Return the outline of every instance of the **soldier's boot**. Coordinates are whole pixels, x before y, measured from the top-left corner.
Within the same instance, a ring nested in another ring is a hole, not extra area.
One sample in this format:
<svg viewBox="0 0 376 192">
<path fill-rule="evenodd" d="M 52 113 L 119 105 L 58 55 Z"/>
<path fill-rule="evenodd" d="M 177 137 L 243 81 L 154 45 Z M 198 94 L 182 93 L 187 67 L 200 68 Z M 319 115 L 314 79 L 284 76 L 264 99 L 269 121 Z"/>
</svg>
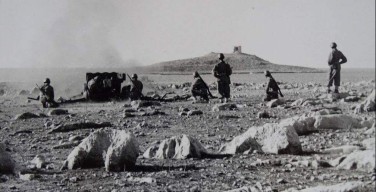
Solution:
<svg viewBox="0 0 376 192">
<path fill-rule="evenodd" d="M 327 93 L 331 93 L 331 91 L 330 87 L 328 87 L 327 92 Z"/>
<path fill-rule="evenodd" d="M 338 86 L 335 86 L 334 94 L 335 93 L 339 93 L 338 88 Z"/>
</svg>

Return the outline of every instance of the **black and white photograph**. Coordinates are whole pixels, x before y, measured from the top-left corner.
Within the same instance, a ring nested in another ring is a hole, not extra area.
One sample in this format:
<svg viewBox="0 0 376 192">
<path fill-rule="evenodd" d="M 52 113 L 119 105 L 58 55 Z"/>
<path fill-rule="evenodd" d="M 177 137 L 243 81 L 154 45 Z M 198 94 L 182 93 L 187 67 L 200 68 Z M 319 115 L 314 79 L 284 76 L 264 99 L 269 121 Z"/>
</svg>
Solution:
<svg viewBox="0 0 376 192">
<path fill-rule="evenodd" d="M 375 141 L 376 102 L 375 83 L 375 0 L 0 0 L 0 192 L 9 192 L 246 192 L 376 192 Z"/>
</svg>

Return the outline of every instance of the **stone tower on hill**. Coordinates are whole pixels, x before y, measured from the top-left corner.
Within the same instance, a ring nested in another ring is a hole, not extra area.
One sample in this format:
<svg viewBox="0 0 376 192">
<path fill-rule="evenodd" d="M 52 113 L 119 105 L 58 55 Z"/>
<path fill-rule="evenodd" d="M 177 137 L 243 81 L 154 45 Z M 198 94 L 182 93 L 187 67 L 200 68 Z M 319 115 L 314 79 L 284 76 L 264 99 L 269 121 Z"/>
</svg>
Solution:
<svg viewBox="0 0 376 192">
<path fill-rule="evenodd" d="M 234 46 L 234 50 L 233 53 L 242 53 L 241 48 L 241 46 Z"/>
</svg>

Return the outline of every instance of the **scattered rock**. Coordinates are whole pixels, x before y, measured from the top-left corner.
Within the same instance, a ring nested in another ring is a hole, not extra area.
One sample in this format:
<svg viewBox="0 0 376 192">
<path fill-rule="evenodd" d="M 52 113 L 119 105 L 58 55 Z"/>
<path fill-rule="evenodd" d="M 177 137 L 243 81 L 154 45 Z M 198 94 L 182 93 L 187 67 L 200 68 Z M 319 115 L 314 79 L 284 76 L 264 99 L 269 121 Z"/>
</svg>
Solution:
<svg viewBox="0 0 376 192">
<path fill-rule="evenodd" d="M 230 142 L 222 146 L 221 147 L 219 151 L 222 154 L 237 154 L 247 152 L 251 153 L 256 150 L 258 151 L 262 151 L 260 144 L 251 136 L 246 132 L 246 133 L 240 135 L 236 137 Z"/>
<path fill-rule="evenodd" d="M 349 145 L 346 145 L 342 146 L 336 147 L 325 149 L 322 151 L 320 152 L 327 154 L 349 154 L 353 152 L 354 151 L 362 149 L 358 146 Z"/>
<path fill-rule="evenodd" d="M 187 114 L 187 116 L 200 115 L 201 115 L 204 113 L 200 110 L 190 110 Z"/>
<path fill-rule="evenodd" d="M 66 149 L 74 147 L 78 145 L 79 145 L 80 142 L 78 141 L 74 141 L 76 142 L 66 142 L 56 145 L 51 148 L 56 149 Z"/>
<path fill-rule="evenodd" d="M 126 179 L 128 180 L 126 181 L 131 182 L 144 183 L 151 184 L 156 183 L 156 179 L 155 178 L 147 177 L 142 177 L 138 178 L 134 177 L 131 177 Z"/>
<path fill-rule="evenodd" d="M 375 149 L 370 149 L 372 150 L 356 151 L 355 151 L 344 157 L 339 157 L 339 161 L 340 162 L 337 166 L 337 168 L 341 169 L 354 170 L 359 170 L 367 172 L 372 172 L 375 167 Z M 340 161 L 342 158 L 344 160 Z"/>
<path fill-rule="evenodd" d="M 279 123 L 282 126 L 291 126 L 294 128 L 298 135 L 305 135 L 316 131 L 318 130 L 314 127 L 315 121 L 315 117 L 311 117 L 303 115 L 301 116 L 295 116 L 290 118 L 284 119 Z"/>
<path fill-rule="evenodd" d="M 217 111 L 233 110 L 237 109 L 237 105 L 232 103 L 226 103 L 222 104 L 217 104 L 213 106 L 212 111 L 216 112 Z"/>
<path fill-rule="evenodd" d="M 234 138 L 231 142 L 226 144 L 221 147 L 220 152 L 223 154 L 235 154 L 232 152 L 242 153 L 250 149 L 256 149 L 257 147 L 254 141 L 255 139 L 257 143 L 261 148 L 264 153 L 281 154 L 299 154 L 303 151 L 299 139 L 299 137 L 295 130 L 292 126 L 284 126 L 274 123 L 268 123 L 261 127 L 252 127 L 248 129 L 245 133 Z"/>
<path fill-rule="evenodd" d="M 364 190 L 365 186 L 364 188 L 365 184 L 363 182 L 359 181 L 350 181 L 346 182 L 333 185 L 327 186 L 319 186 L 303 189 L 302 190 L 290 189 L 283 191 L 284 192 L 353 192 L 360 191 Z"/>
<path fill-rule="evenodd" d="M 62 168 L 63 169 L 92 168 L 105 166 L 106 171 L 119 171 L 128 170 L 134 167 L 137 158 L 139 153 L 139 147 L 137 142 L 134 136 L 130 133 L 123 130 L 107 129 L 102 129 L 96 131 L 92 133 L 79 144 L 69 155 Z"/>
<path fill-rule="evenodd" d="M 356 96 L 349 96 L 345 98 L 344 97 L 344 102 L 356 102 L 360 100 L 360 98 Z"/>
<path fill-rule="evenodd" d="M 266 105 L 267 106 L 270 108 L 276 107 L 280 105 L 285 104 L 285 100 L 281 98 L 277 99 L 274 99 L 268 102 Z"/>
<path fill-rule="evenodd" d="M 296 100 L 292 103 L 291 102 L 291 106 L 298 106 L 302 105 L 305 100 L 306 99 L 301 98 Z"/>
<path fill-rule="evenodd" d="M 36 178 L 36 175 L 34 174 L 19 174 L 19 178 L 22 180 L 26 181 L 30 181 Z"/>
<path fill-rule="evenodd" d="M 4 144 L 0 143 L 0 173 L 4 174 L 13 173 L 15 168 L 15 163 L 11 156 L 6 150 L 6 146 Z"/>
<path fill-rule="evenodd" d="M 266 111 L 261 111 L 263 112 L 259 112 L 258 111 L 257 116 L 259 119 L 264 118 L 270 118 L 269 112 L 268 114 Z"/>
<path fill-rule="evenodd" d="M 34 158 L 30 163 L 34 164 L 36 167 L 36 168 L 40 169 L 45 167 L 47 163 L 46 162 L 44 157 L 40 155 L 35 156 Z"/>
<path fill-rule="evenodd" d="M 156 101 L 151 101 L 139 100 L 137 101 L 132 101 L 131 104 L 132 108 L 136 109 L 145 107 L 156 106 L 161 106 L 161 103 Z"/>
<path fill-rule="evenodd" d="M 367 99 L 357 106 L 356 107 L 354 111 L 354 113 L 358 114 L 358 113 L 374 111 L 376 110 L 376 97 L 375 88 L 372 93 L 367 97 Z"/>
<path fill-rule="evenodd" d="M 339 114 L 336 114 L 332 115 L 326 115 L 316 116 L 316 121 L 315 119 L 314 127 L 318 129 L 344 129 L 357 128 L 361 128 L 361 127 L 360 123 L 361 119 L 353 117 L 354 116 Z"/>
<path fill-rule="evenodd" d="M 63 115 L 68 114 L 68 110 L 62 109 L 54 109 L 50 110 L 47 114 L 48 116 L 57 115 Z"/>
<path fill-rule="evenodd" d="M 175 159 L 198 158 L 202 158 L 208 153 L 201 143 L 194 138 L 183 134 L 183 135 L 171 137 L 171 138 L 156 142 L 144 152 L 143 156 L 146 158 L 167 159 Z"/>
<path fill-rule="evenodd" d="M 261 192 L 265 191 L 261 188 L 260 190 L 259 186 L 255 185 L 257 186 L 245 186 L 240 188 L 224 191 L 227 192 Z"/>
<path fill-rule="evenodd" d="M 68 141 L 71 142 L 81 141 L 85 138 L 83 136 L 77 135 L 75 136 L 73 136 L 69 137 Z"/>
<path fill-rule="evenodd" d="M 49 132 L 49 133 L 60 132 L 67 132 L 79 129 L 97 129 L 107 127 L 111 127 L 112 125 L 111 123 L 107 122 L 100 123 L 86 122 L 81 122 L 83 123 L 64 124 L 57 125 L 57 126 L 52 128 Z"/>
<path fill-rule="evenodd" d="M 19 114 L 14 117 L 15 120 L 29 119 L 33 118 L 37 118 L 41 117 L 37 114 L 29 112 L 24 112 L 26 113 Z"/>
<path fill-rule="evenodd" d="M 370 138 L 363 140 L 362 145 L 367 149 L 375 149 L 375 137 L 371 138 Z"/>
</svg>

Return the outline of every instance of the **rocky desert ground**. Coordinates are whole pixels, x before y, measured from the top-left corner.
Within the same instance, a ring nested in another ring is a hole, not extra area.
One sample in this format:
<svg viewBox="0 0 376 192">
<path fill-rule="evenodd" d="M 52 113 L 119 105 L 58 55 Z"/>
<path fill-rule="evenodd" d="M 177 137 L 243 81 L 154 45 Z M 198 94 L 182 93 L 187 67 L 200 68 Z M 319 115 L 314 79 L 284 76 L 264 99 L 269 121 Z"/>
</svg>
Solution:
<svg viewBox="0 0 376 192">
<path fill-rule="evenodd" d="M 319 83 L 304 83 L 292 82 L 279 84 L 285 97 L 269 102 L 262 102 L 265 83 L 238 82 L 231 85 L 232 99 L 228 104 L 220 104 L 215 98 L 208 103 L 194 103 L 190 100 L 173 102 L 113 101 L 98 103 L 87 102 L 83 103 L 63 104 L 58 109 L 44 109 L 36 101 L 28 102 L 26 97 L 33 94 L 31 89 L 23 91 L 14 88 L 10 91 L 11 85 L 4 83 L 0 92 L 0 191 L 199 191 L 363 191 L 375 191 L 375 80 L 371 79 L 366 81 L 343 82 L 339 94 L 325 94 L 326 87 Z M 189 93 L 189 83 L 160 83 L 153 79 L 149 79 L 146 94 L 151 95 L 169 93 L 168 98 Z M 214 84 L 210 84 L 212 93 L 216 93 Z"/>
</svg>

